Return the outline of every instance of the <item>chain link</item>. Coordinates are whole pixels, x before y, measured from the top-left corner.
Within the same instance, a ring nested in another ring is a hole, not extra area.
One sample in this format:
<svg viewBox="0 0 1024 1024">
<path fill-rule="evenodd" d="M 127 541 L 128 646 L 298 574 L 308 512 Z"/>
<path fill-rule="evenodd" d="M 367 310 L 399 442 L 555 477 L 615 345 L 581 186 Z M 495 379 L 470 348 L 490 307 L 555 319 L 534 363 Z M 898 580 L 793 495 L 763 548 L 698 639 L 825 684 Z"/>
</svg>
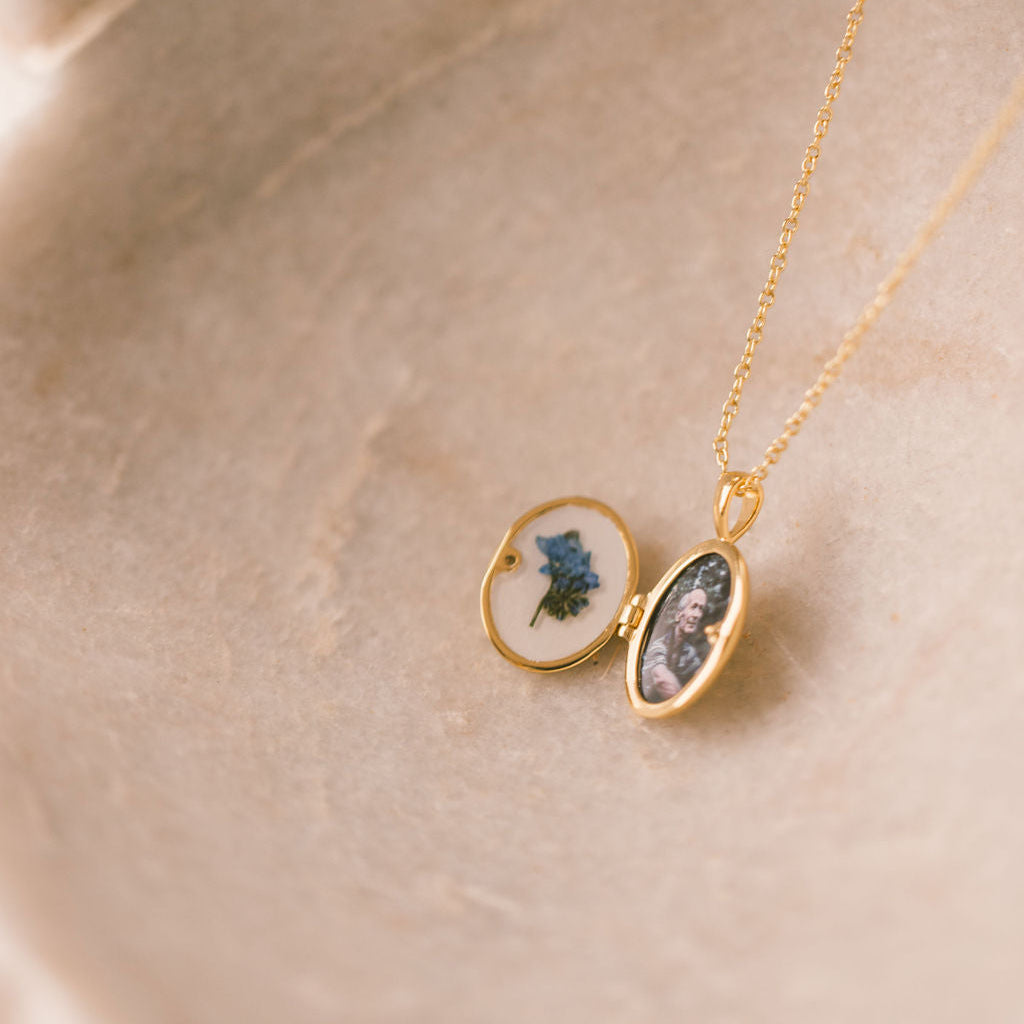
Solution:
<svg viewBox="0 0 1024 1024">
<path fill-rule="evenodd" d="M 723 407 L 721 425 L 712 445 L 722 472 L 728 469 L 728 431 L 737 413 L 745 383 L 749 378 L 754 355 L 761 341 L 768 311 L 774 302 L 776 285 L 786 265 L 788 249 L 799 224 L 799 217 L 808 193 L 810 180 L 820 156 L 820 144 L 828 131 L 832 116 L 832 104 L 839 94 L 845 68 L 852 55 L 852 45 L 863 17 L 862 11 L 864 0 L 857 0 L 847 15 L 847 27 L 841 44 L 836 53 L 836 62 L 825 90 L 825 102 L 818 111 L 812 140 L 806 149 L 801 168 L 802 172 L 794 187 L 789 214 L 784 221 L 777 248 L 771 258 L 768 276 L 759 298 L 758 310 L 748 331 L 743 355 L 735 370 L 732 389 Z"/>
<path fill-rule="evenodd" d="M 828 361 L 794 413 L 785 423 L 783 430 L 766 449 L 762 462 L 747 474 L 747 480 L 759 486 L 829 388 L 839 376 L 842 367 L 858 348 L 864 335 L 875 322 L 911 269 L 974 182 L 1024 108 L 1024 77 L 1023 73 L 1017 80 L 995 120 L 978 140 L 969 157 L 955 175 L 950 185 L 893 268 L 877 287 L 874 297 L 862 310 L 854 323 L 845 333 L 833 357 Z M 862 18 L 863 0 L 858 0 L 847 15 L 847 30 L 837 54 L 836 65 L 825 91 L 826 102 L 819 111 L 812 142 L 807 149 L 802 166 L 802 173 L 795 186 L 790 214 L 784 222 L 778 248 L 772 257 L 767 282 L 760 296 L 758 311 L 748 332 L 743 356 L 735 371 L 733 387 L 723 409 L 721 424 L 713 444 L 718 463 L 724 474 L 728 466 L 728 431 L 738 411 L 744 385 L 749 378 L 754 354 L 761 339 L 767 312 L 775 300 L 775 285 L 785 265 L 789 244 L 798 226 L 798 217 L 807 193 L 808 183 L 820 152 L 819 143 L 826 133 L 831 117 L 831 103 L 838 95 L 844 69 L 851 56 L 851 46 Z"/>
</svg>

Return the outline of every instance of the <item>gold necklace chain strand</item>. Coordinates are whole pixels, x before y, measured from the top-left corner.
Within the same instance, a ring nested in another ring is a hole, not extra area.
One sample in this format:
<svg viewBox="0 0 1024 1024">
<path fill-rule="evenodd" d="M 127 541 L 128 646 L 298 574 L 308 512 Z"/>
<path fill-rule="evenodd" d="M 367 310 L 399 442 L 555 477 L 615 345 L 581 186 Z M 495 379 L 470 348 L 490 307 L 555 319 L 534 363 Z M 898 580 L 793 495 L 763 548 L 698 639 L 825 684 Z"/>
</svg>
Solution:
<svg viewBox="0 0 1024 1024">
<path fill-rule="evenodd" d="M 802 172 L 794 187 L 790 211 L 783 224 L 778 246 L 770 261 L 769 275 L 759 297 L 758 310 L 748 331 L 743 355 L 735 370 L 731 392 L 723 407 L 721 425 L 712 445 L 723 474 L 728 469 L 728 433 L 732 422 L 738 412 L 744 386 L 750 375 L 754 354 L 761 341 L 768 311 L 775 301 L 775 287 L 786 265 L 788 248 L 799 225 L 799 217 L 808 193 L 810 180 L 820 155 L 820 145 L 828 131 L 832 116 L 832 104 L 839 94 L 845 68 L 852 55 L 852 45 L 861 22 L 864 0 L 858 0 L 848 12 L 846 32 L 836 53 L 836 62 L 825 90 L 825 102 L 818 111 L 812 140 L 806 149 L 801 167 Z"/>
<path fill-rule="evenodd" d="M 852 355 L 904 279 L 993 156 L 997 148 L 1024 109 L 1024 73 L 1018 77 L 994 121 L 979 138 L 968 158 L 953 177 L 952 182 L 887 276 L 880 283 L 872 300 L 863 308 L 853 325 L 845 332 L 838 347 L 779 434 L 766 449 L 762 462 L 747 474 L 735 495 L 759 493 L 769 468 L 776 463 Z M 837 62 L 826 89 L 826 102 L 818 114 L 813 141 L 807 149 L 778 247 L 771 260 L 768 280 L 760 296 L 758 311 L 748 332 L 743 356 L 735 371 L 733 387 L 723 409 L 721 425 L 712 445 L 725 480 L 728 461 L 728 432 L 737 412 L 745 383 L 749 379 L 754 352 L 760 342 L 767 313 L 775 298 L 775 285 L 786 263 L 786 255 L 820 150 L 819 145 L 831 119 L 831 104 L 838 94 L 845 64 L 850 60 L 852 42 L 862 18 L 863 0 L 859 0 L 847 14 L 847 30 L 837 54 Z"/>
<path fill-rule="evenodd" d="M 835 353 L 827 363 L 795 412 L 786 421 L 783 430 L 767 448 L 763 460 L 747 477 L 748 481 L 763 481 L 771 465 L 775 464 L 830 386 L 836 381 L 844 364 L 858 348 L 864 335 L 877 319 L 920 256 L 976 180 L 1024 108 L 1024 73 L 1018 77 L 996 118 L 978 140 L 971 154 L 955 175 L 947 190 L 889 273 L 878 286 L 874 298 L 864 307 L 854 323 L 845 333 Z"/>
</svg>

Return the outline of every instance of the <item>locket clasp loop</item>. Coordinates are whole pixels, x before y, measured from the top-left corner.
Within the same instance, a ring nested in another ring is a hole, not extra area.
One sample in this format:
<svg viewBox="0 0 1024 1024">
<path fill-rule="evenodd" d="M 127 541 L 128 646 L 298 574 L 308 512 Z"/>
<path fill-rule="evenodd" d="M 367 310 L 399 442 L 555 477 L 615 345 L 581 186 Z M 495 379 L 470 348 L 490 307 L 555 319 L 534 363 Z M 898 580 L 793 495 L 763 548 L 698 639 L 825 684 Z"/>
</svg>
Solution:
<svg viewBox="0 0 1024 1024">
<path fill-rule="evenodd" d="M 760 510 L 764 496 L 763 486 L 760 480 L 747 473 L 728 471 L 721 475 L 716 490 L 713 514 L 716 531 L 719 538 L 728 543 L 734 543 L 747 532 L 754 522 Z M 734 524 L 730 526 L 730 510 L 733 500 L 738 497 L 742 500 L 739 513 Z"/>
</svg>

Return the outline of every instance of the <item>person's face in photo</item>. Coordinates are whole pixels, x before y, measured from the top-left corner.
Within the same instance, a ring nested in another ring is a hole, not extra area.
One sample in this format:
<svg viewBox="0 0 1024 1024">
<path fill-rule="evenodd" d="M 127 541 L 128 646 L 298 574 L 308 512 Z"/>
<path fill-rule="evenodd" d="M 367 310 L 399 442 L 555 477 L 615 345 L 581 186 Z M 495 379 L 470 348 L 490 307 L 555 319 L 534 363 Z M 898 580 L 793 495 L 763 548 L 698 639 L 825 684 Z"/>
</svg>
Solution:
<svg viewBox="0 0 1024 1024">
<path fill-rule="evenodd" d="M 699 630 L 707 605 L 707 596 L 705 591 L 698 588 L 685 595 L 682 599 L 676 617 L 675 635 L 677 640 L 691 638 Z"/>
</svg>

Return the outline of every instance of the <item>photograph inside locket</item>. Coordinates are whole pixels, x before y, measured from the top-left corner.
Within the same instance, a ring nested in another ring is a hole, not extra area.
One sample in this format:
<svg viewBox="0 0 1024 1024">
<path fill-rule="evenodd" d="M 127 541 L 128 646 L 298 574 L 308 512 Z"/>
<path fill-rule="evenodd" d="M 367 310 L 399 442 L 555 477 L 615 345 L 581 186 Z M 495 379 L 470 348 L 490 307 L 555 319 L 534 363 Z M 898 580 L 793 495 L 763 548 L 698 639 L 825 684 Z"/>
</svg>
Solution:
<svg viewBox="0 0 1024 1024">
<path fill-rule="evenodd" d="M 728 564 L 722 556 L 712 553 L 701 557 L 686 567 L 661 599 L 652 620 L 641 659 L 641 694 L 648 703 L 660 703 L 678 694 L 700 670 L 717 639 L 719 622 L 724 618 L 729 602 L 731 579 Z"/>
</svg>

